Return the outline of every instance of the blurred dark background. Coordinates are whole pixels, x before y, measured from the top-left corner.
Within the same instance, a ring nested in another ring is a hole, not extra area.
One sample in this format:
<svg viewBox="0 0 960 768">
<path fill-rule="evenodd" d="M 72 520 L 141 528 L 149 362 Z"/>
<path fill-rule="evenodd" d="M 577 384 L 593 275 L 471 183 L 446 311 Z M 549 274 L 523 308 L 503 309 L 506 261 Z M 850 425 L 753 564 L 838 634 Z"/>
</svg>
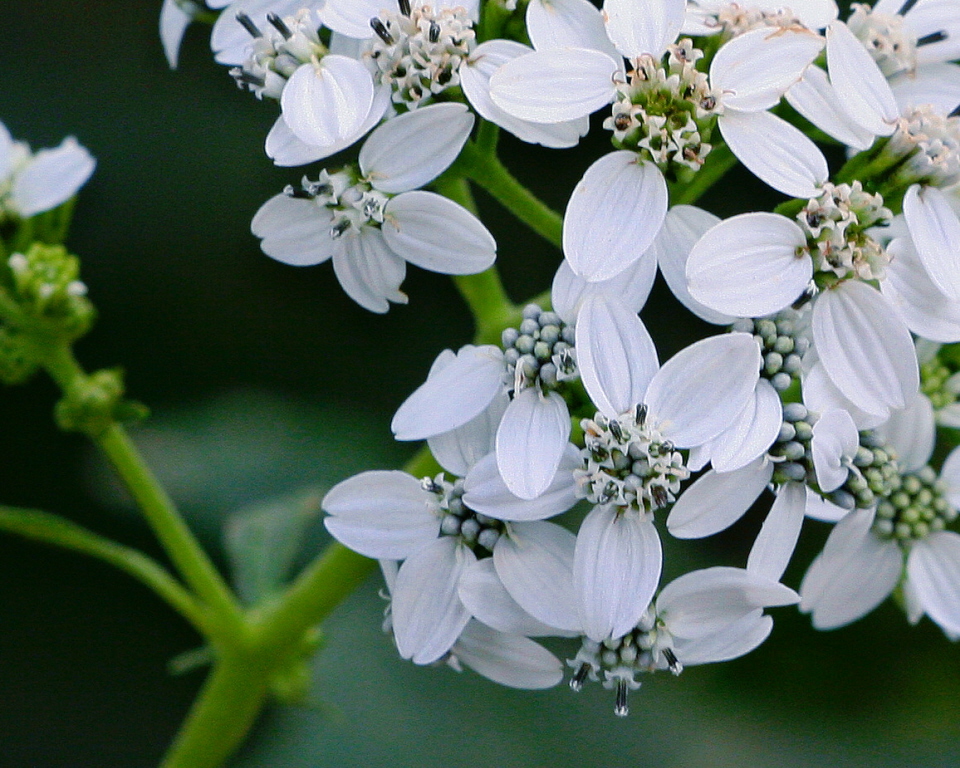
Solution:
<svg viewBox="0 0 960 768">
<path fill-rule="evenodd" d="M 412 447 L 392 444 L 388 424 L 393 410 L 421 380 L 438 350 L 470 340 L 470 320 L 448 279 L 411 268 L 405 286 L 411 302 L 381 318 L 347 300 L 328 265 L 299 271 L 262 256 L 248 223 L 260 204 L 303 172 L 273 168 L 261 147 L 277 110 L 238 90 L 209 54 L 205 27 L 190 28 L 176 73 L 166 68 L 157 34 L 160 0 L 5 2 L 0 60 L 0 118 L 15 137 L 45 148 L 73 133 L 99 159 L 96 174 L 80 195 L 69 245 L 83 260 L 83 274 L 101 319 L 77 352 L 88 368 L 124 365 L 130 394 L 151 406 L 154 416 L 136 435 L 207 545 L 220 556 L 220 525 L 237 508 L 305 486 L 326 486 L 363 469 L 399 466 Z M 234 765 L 246 767 L 353 766 L 954 766 L 960 763 L 960 650 L 927 621 L 912 630 L 890 604 L 847 630 L 818 634 L 795 611 L 779 611 L 773 638 L 754 654 L 736 662 L 652 679 L 635 695 L 630 719 L 614 719 L 610 692 L 594 688 L 576 697 L 564 687 L 547 693 L 509 692 L 468 673 L 414 667 L 399 660 L 379 628 L 381 605 L 373 580 L 328 622 L 329 647 L 317 658 L 313 707 L 271 709 Z M 202 680 L 202 672 L 168 675 L 167 662 L 198 645 L 198 637 L 147 590 L 100 563 L 0 535 L 0 766 L 14 768 L 127 768 L 156 765 Z M 57 432 L 50 419 L 56 388 L 42 378 L 28 386 L 0 391 L 0 502 L 59 513 L 162 559 L 146 527 L 128 508 L 81 438 Z M 488 225 L 497 237 L 505 283 L 516 300 L 547 288 L 560 255 L 480 196 Z M 551 152 L 503 139 L 504 159 L 546 200 L 559 209 L 582 172 L 607 146 L 604 132 L 596 131 L 577 151 Z M 675 545 L 668 553 L 668 578 L 701 559 L 740 566 L 763 515 L 755 513 L 731 531 L 697 547 Z M 665 358 L 707 330 L 684 316 L 660 283 L 643 315 Z M 734 173 L 703 204 L 722 215 L 739 212 L 767 193 Z M 785 581 L 796 586 L 827 531 L 813 524 Z"/>
</svg>

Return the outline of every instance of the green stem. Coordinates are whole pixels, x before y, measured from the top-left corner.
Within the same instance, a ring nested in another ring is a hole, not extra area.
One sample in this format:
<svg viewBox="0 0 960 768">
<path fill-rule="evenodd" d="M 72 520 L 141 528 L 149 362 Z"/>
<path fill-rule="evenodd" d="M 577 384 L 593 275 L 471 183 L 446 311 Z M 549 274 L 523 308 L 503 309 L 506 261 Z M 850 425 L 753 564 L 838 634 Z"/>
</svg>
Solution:
<svg viewBox="0 0 960 768">
<path fill-rule="evenodd" d="M 468 142 L 461 153 L 457 167 L 470 179 L 486 191 L 522 222 L 558 248 L 562 247 L 562 217 L 547 206 L 514 177 L 508 171 L 495 156 L 487 153 L 476 144 Z"/>
<path fill-rule="evenodd" d="M 205 613 L 194 597 L 188 592 L 159 564 L 137 550 L 124 546 L 92 532 L 64 518 L 46 512 L 8 507 L 0 507 L 0 529 L 16 534 L 31 540 L 77 552 L 99 559 L 123 571 L 148 587 L 189 622 L 202 634 L 207 634 L 209 622 Z"/>
<path fill-rule="evenodd" d="M 670 197 L 672 205 L 689 204 L 695 203 L 737 163 L 737 159 L 726 144 L 720 144 L 713 148 L 708 157 L 706 162 L 689 183 L 672 186 Z"/>
<path fill-rule="evenodd" d="M 123 427 L 115 422 L 98 434 L 91 436 L 110 461 L 139 506 L 148 522 L 184 580 L 209 608 L 211 621 L 217 626 L 218 633 L 242 636 L 246 630 L 241 609 L 223 579 L 191 532 L 171 500 L 148 467 Z M 60 344 L 49 349 L 43 362 L 46 369 L 66 394 L 80 386 L 88 378 L 67 346 Z"/>
</svg>

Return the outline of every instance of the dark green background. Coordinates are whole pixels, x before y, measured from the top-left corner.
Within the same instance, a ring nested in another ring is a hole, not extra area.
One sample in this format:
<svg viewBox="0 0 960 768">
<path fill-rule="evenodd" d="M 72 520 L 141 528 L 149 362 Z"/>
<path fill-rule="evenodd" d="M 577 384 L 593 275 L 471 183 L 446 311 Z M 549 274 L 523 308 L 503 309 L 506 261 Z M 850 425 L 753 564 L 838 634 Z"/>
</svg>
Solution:
<svg viewBox="0 0 960 768">
<path fill-rule="evenodd" d="M 204 28 L 190 29 L 178 73 L 167 71 L 157 36 L 158 2 L 6 1 L 0 50 L 0 117 L 14 134 L 40 148 L 72 133 L 99 158 L 97 172 L 80 197 L 70 244 L 78 254 L 101 320 L 78 350 L 87 367 L 125 365 L 131 393 L 155 410 L 139 437 L 207 544 L 218 550 L 220 521 L 231 509 L 307 485 L 327 485 L 365 468 L 398 466 L 410 447 L 392 445 L 388 428 L 391 412 L 418 383 L 438 350 L 470 339 L 470 321 L 447 279 L 411 268 L 405 287 L 412 301 L 383 318 L 364 312 L 343 295 L 328 265 L 299 271 L 262 256 L 248 224 L 259 205 L 302 172 L 272 168 L 261 146 L 277 110 L 241 92 L 209 55 Z M 912 630 L 890 605 L 845 631 L 816 634 L 795 611 L 778 611 L 774 636 L 758 652 L 734 663 L 651 679 L 635 697 L 628 721 L 613 718 L 609 692 L 593 688 L 576 697 L 564 687 L 547 693 L 509 692 L 474 676 L 402 663 L 379 630 L 381 605 L 373 580 L 328 622 L 329 646 L 316 662 L 315 708 L 272 710 L 234 765 L 249 768 L 440 766 L 951 766 L 960 764 L 960 650 L 928 622 Z M 201 672 L 171 678 L 164 667 L 171 658 L 196 646 L 198 637 L 148 592 L 100 563 L 4 537 L 0 539 L 0 765 L 21 768 L 155 766 L 202 679 Z M 129 511 L 80 438 L 58 434 L 49 417 L 57 393 L 46 380 L 0 393 L 0 502 L 51 510 L 160 556 L 143 524 Z M 480 198 L 497 241 L 506 284 L 517 299 L 546 289 L 559 255 Z M 585 168 L 606 146 L 602 131 L 580 150 L 553 153 L 504 140 L 505 158 L 546 199 L 559 208 Z M 670 577 L 696 558 L 741 565 L 761 517 L 754 514 L 731 532 L 698 546 L 676 546 L 667 554 Z M 643 315 L 665 357 L 705 330 L 694 321 L 677 322 L 677 309 L 660 284 Z M 763 191 L 735 175 L 705 202 L 719 214 L 740 211 Z M 794 587 L 826 532 L 814 524 L 786 578 Z"/>
</svg>

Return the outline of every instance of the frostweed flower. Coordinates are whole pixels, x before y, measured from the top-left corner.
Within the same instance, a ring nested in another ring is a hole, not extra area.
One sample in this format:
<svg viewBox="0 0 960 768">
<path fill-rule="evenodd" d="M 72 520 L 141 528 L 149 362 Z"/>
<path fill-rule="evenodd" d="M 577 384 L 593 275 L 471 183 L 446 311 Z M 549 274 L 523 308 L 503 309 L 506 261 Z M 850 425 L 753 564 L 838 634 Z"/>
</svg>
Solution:
<svg viewBox="0 0 960 768">
<path fill-rule="evenodd" d="M 407 298 L 399 291 L 407 261 L 429 270 L 451 274 L 472 274 L 488 268 L 495 260 L 496 244 L 487 230 L 473 215 L 455 203 L 435 193 L 414 190 L 435 178 L 457 157 L 473 126 L 473 118 L 461 104 L 438 104 L 395 118 L 372 133 L 360 152 L 358 166 L 331 173 L 324 170 L 316 180 L 305 179 L 300 189 L 290 187 L 261 206 L 250 227 L 262 240 L 263 252 L 285 263 L 300 266 L 318 264 L 331 258 L 338 278 L 347 293 L 362 306 L 374 312 L 387 312 L 390 301 L 405 302 Z"/>
<path fill-rule="evenodd" d="M 768 0 L 739 0 L 735 3 L 724 0 L 689 0 L 682 33 L 692 35 L 720 35 L 730 37 L 763 27 L 784 28 L 806 27 L 811 30 L 819 30 L 826 26 L 837 17 L 838 9 L 834 0 L 792 0 L 788 3 L 772 2 Z"/>
<path fill-rule="evenodd" d="M 0 220 L 28 218 L 61 205 L 75 195 L 93 173 L 96 162 L 89 152 L 72 137 L 67 138 L 56 148 L 44 149 L 34 153 L 25 142 L 14 140 L 5 126 L 0 122 Z"/>
</svg>

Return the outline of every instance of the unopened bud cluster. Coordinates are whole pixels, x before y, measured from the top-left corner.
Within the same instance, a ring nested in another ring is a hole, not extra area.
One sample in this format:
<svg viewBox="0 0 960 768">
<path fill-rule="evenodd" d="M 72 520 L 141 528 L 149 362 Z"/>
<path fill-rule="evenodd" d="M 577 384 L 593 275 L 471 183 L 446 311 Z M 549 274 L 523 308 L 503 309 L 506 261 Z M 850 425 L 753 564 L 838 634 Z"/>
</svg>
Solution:
<svg viewBox="0 0 960 768">
<path fill-rule="evenodd" d="M 284 191 L 290 197 L 314 200 L 318 207 L 328 209 L 333 215 L 330 227 L 330 237 L 336 240 L 352 230 L 358 233 L 365 225 L 378 227 L 384 222 L 384 207 L 391 197 L 374 189 L 371 185 L 362 179 L 358 179 L 356 173 L 346 169 L 332 174 L 322 171 L 316 181 L 310 181 L 305 175 L 298 189 L 289 184 Z"/>
<path fill-rule="evenodd" d="M 890 259 L 882 245 L 867 233 L 870 227 L 888 224 L 893 215 L 884 205 L 882 196 L 864 192 L 860 182 L 856 181 L 852 184 L 835 185 L 830 183 L 823 184 L 821 196 L 810 200 L 797 216 L 797 220 L 807 236 L 807 249 L 813 259 L 815 272 L 833 274 L 838 280 L 853 276 L 864 280 L 878 280 L 883 278 Z"/>
<path fill-rule="evenodd" d="M 581 452 L 584 465 L 574 473 L 582 496 L 595 505 L 613 504 L 618 507 L 633 509 L 642 513 L 651 512 L 673 503 L 680 491 L 681 483 L 691 475 L 682 456 L 671 442 L 665 439 L 657 428 L 646 421 L 646 408 L 641 405 L 634 411 L 623 414 L 616 419 L 609 419 L 599 413 L 592 420 L 586 419 L 581 422 L 585 445 Z"/>
<path fill-rule="evenodd" d="M 952 370 L 939 356 L 935 355 L 920 366 L 921 384 L 921 392 L 929 398 L 934 410 L 940 410 L 954 404 L 960 395 L 960 371 Z"/>
<path fill-rule="evenodd" d="M 751 333 L 760 346 L 763 362 L 761 376 L 768 379 L 778 392 L 786 390 L 800 375 L 803 357 L 810 345 L 809 338 L 800 333 L 801 315 L 796 310 L 786 309 L 772 316 L 763 318 L 742 318 L 737 320 L 730 329 L 735 332 Z"/>
<path fill-rule="evenodd" d="M 506 384 L 513 389 L 515 395 L 527 387 L 536 386 L 546 390 L 556 389 L 561 382 L 573 380 L 579 377 L 574 348 L 574 328 L 564 323 L 555 312 L 543 311 L 538 305 L 530 304 L 523 309 L 521 326 L 504 330 L 501 337 L 507 369 Z"/>
<path fill-rule="evenodd" d="M 392 100 L 413 110 L 424 100 L 460 83 L 458 71 L 475 36 L 470 19 L 463 8 L 440 8 L 435 11 L 428 5 L 411 9 L 408 3 L 401 3 L 402 12 L 387 14 L 370 21 L 376 35 L 367 56 L 374 66 L 374 77 L 377 82 L 390 85 L 393 92 Z"/>
<path fill-rule="evenodd" d="M 811 446 L 813 419 L 807 408 L 801 403 L 788 403 L 783 406 L 783 421 L 778 437 L 767 453 L 775 463 L 773 482 L 778 485 L 788 482 L 804 482 L 814 478 L 811 454 Z"/>
<path fill-rule="evenodd" d="M 899 117 L 896 129 L 884 148 L 884 153 L 903 159 L 895 174 L 896 180 L 903 184 L 925 183 L 940 187 L 948 187 L 960 182 L 960 117 L 943 115 L 929 105 L 923 105 Z"/>
<path fill-rule="evenodd" d="M 904 21 L 901 15 L 877 12 L 868 5 L 857 3 L 850 6 L 853 12 L 847 22 L 849 28 L 863 44 L 885 76 L 890 77 L 902 71 L 913 72 L 917 65 L 917 50 L 918 38 L 916 34 Z"/>
<path fill-rule="evenodd" d="M 237 19 L 253 38 L 252 50 L 242 67 L 234 67 L 230 72 L 239 87 L 248 89 L 261 99 L 265 96 L 274 99 L 279 99 L 286 82 L 301 65 L 318 61 L 328 52 L 318 35 L 319 25 L 310 9 L 303 8 L 294 15 L 281 18 L 276 14 L 268 14 L 267 20 L 271 27 L 263 31 L 242 11 L 237 14 Z"/>
<path fill-rule="evenodd" d="M 903 475 L 896 490 L 878 503 L 874 528 L 877 534 L 886 538 L 894 538 L 902 542 L 923 539 L 931 533 L 942 530 L 957 518 L 957 510 L 950 505 L 943 494 L 943 489 L 934 470 L 927 465 L 916 473 Z"/>
<path fill-rule="evenodd" d="M 616 147 L 635 151 L 665 171 L 672 165 L 698 170 L 711 150 L 711 145 L 706 142 L 714 117 L 720 112 L 719 95 L 710 89 L 707 76 L 696 68 L 696 63 L 705 54 L 693 46 L 691 39 L 683 39 L 676 44 L 669 46 L 662 59 L 645 54 L 636 59 L 627 83 L 619 85 L 611 116 L 605 120 L 604 127 L 614 133 L 613 143 Z"/>
<path fill-rule="evenodd" d="M 424 478 L 421 482 L 421 486 L 424 490 L 437 496 L 437 509 L 441 517 L 440 535 L 456 537 L 467 546 L 471 548 L 478 557 L 489 556 L 504 530 L 503 522 L 475 512 L 466 506 L 463 502 L 464 487 L 462 479 L 457 479 L 452 483 L 445 480 L 442 474 L 435 478 Z"/>
<path fill-rule="evenodd" d="M 9 273 L 12 280 L 12 297 L 25 317 L 54 325 L 53 330 L 75 340 L 86 331 L 94 319 L 94 308 L 86 297 L 87 288 L 79 278 L 80 261 L 61 246 L 52 246 L 36 243 L 25 253 L 14 253 L 8 258 Z"/>
<path fill-rule="evenodd" d="M 801 27 L 803 22 L 787 8 L 765 9 L 745 7 L 737 3 L 726 3 L 717 10 L 715 18 L 712 22 L 716 27 L 721 29 L 724 36 L 730 38 L 758 28 L 771 27 L 788 29 Z"/>
<path fill-rule="evenodd" d="M 878 500 L 889 497 L 900 485 L 900 470 L 895 451 L 874 433 L 868 431 L 860 433 L 860 445 L 853 459 L 853 466 L 843 486 L 830 495 L 830 500 L 839 506 L 848 509 L 858 508 L 863 509 L 872 507 Z"/>
</svg>

